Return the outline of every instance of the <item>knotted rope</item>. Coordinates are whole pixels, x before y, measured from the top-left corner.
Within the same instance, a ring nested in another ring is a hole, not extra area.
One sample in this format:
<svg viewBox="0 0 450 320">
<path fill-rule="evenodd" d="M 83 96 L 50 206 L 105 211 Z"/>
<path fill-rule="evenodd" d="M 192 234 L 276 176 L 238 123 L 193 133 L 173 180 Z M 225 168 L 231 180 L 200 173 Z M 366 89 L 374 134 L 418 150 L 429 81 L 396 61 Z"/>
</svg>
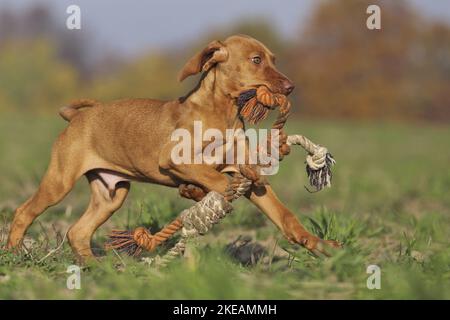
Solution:
<svg viewBox="0 0 450 320">
<path fill-rule="evenodd" d="M 158 232 L 153 235 L 146 227 L 137 227 L 132 231 L 112 230 L 109 236 L 110 240 L 106 244 L 106 249 L 114 249 L 132 256 L 138 256 L 144 250 L 152 252 L 161 244 L 169 239 L 175 233 L 181 229 L 183 243 L 177 245 L 166 253 L 167 257 L 180 255 L 184 250 L 184 243 L 188 237 L 193 237 L 199 234 L 204 234 L 226 214 L 230 212 L 232 208 L 230 202 L 237 199 L 248 191 L 251 185 L 251 181 L 242 176 L 239 172 L 232 172 L 232 177 L 224 196 L 214 192 L 210 192 L 199 202 L 192 207 L 184 211 L 173 221 Z M 220 200 L 217 195 L 220 195 Z"/>
<path fill-rule="evenodd" d="M 322 190 L 325 187 L 331 187 L 332 173 L 331 168 L 336 162 L 335 160 L 325 147 L 315 144 L 305 137 L 301 135 L 291 135 L 287 137 L 287 145 L 301 145 L 308 153 L 306 160 L 306 171 L 309 179 L 310 185 L 316 188 L 315 192 Z M 310 192 L 311 192 L 308 188 L 304 187 Z"/>
<path fill-rule="evenodd" d="M 204 234 L 209 231 L 211 227 L 233 210 L 230 202 L 244 195 L 255 181 L 254 176 L 258 176 L 258 173 L 252 174 L 253 167 L 240 165 L 239 169 L 234 168 L 231 172 L 230 182 L 224 196 L 214 192 L 210 192 L 200 201 L 190 208 L 183 211 L 178 218 L 167 225 L 160 231 L 154 234 L 144 227 L 139 227 L 132 231 L 113 230 L 109 236 L 111 240 L 107 243 L 106 248 L 119 250 L 133 256 L 139 255 L 143 250 L 152 251 L 159 245 L 167 240 L 181 229 L 181 240 L 161 258 L 155 259 L 155 264 L 163 266 L 184 253 L 186 243 L 189 238 Z M 282 130 L 290 114 L 291 104 L 284 95 L 272 93 L 264 85 L 244 92 L 237 99 L 236 103 L 239 109 L 239 116 L 250 123 L 255 124 L 267 118 L 269 111 L 278 107 L 280 112 L 272 126 L 272 129 Z M 286 143 L 280 147 L 280 151 L 286 150 L 286 145 L 300 145 L 308 152 L 306 169 L 310 183 L 318 191 L 327 186 L 331 186 L 331 166 L 336 162 L 325 148 L 315 144 L 305 137 L 300 135 L 287 136 Z"/>
<path fill-rule="evenodd" d="M 153 235 L 151 233 L 146 227 L 138 227 L 132 231 L 112 230 L 109 236 L 111 240 L 107 243 L 106 248 L 109 249 L 116 249 L 125 252 L 129 255 L 136 256 L 142 252 L 142 248 L 148 251 L 153 251 L 158 246 L 169 239 L 176 232 L 184 226 L 180 218 L 177 218 L 160 231 Z"/>
<path fill-rule="evenodd" d="M 237 100 L 237 104 L 240 109 L 240 115 L 248 122 L 255 124 L 263 120 L 267 117 L 269 110 L 279 107 L 280 109 L 278 116 L 272 126 L 272 129 L 282 130 L 290 114 L 291 104 L 284 95 L 276 94 L 272 94 L 265 86 L 261 86 L 256 89 L 251 89 L 241 94 Z M 288 146 L 295 145 L 301 145 L 308 153 L 306 160 L 306 171 L 309 179 L 310 185 L 314 187 L 316 191 L 312 191 L 305 187 L 309 192 L 316 192 L 321 190 L 325 187 L 330 187 L 332 178 L 331 168 L 336 162 L 326 148 L 315 144 L 304 136 L 300 135 L 291 135 L 287 137 L 286 143 Z M 279 150 L 283 154 L 287 154 L 290 152 L 282 145 Z"/>
<path fill-rule="evenodd" d="M 166 254 L 161 257 L 157 256 L 149 261 L 159 267 L 164 267 L 176 258 L 183 255 L 188 241 L 189 239 L 205 234 L 216 224 L 228 214 L 232 212 L 233 208 L 230 202 L 226 198 L 217 192 L 211 191 L 200 201 L 191 207 L 182 211 L 179 218 L 183 225 L 181 232 L 181 238 Z"/>
</svg>

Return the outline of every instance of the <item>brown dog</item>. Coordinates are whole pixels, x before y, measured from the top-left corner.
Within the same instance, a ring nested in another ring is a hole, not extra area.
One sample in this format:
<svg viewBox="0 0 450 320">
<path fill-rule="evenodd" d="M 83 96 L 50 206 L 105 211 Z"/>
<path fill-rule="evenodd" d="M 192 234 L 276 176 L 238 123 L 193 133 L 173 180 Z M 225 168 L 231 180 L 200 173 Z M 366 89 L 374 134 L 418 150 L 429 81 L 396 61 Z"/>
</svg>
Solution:
<svg viewBox="0 0 450 320">
<path fill-rule="evenodd" d="M 261 42 L 247 36 L 230 36 L 224 42 L 214 41 L 188 61 L 180 73 L 179 80 L 203 71 L 203 75 L 197 88 L 184 98 L 167 102 L 148 99 L 130 99 L 103 104 L 86 100 L 62 109 L 61 114 L 70 123 L 53 145 L 49 167 L 36 193 L 16 210 L 9 234 L 8 247 L 15 247 L 20 243 L 28 227 L 45 210 L 61 201 L 81 176 L 85 175 L 89 181 L 92 194 L 87 210 L 68 232 L 68 238 L 75 253 L 82 258 L 93 257 L 90 242 L 93 234 L 122 204 L 128 193 L 131 181 L 149 182 L 172 187 L 181 187 L 180 193 L 193 198 L 200 198 L 203 192 L 214 191 L 224 194 L 228 184 L 228 178 L 220 172 L 223 166 L 200 164 L 174 164 L 171 158 L 171 151 L 175 144 L 170 138 L 173 131 L 178 128 L 184 128 L 192 132 L 194 120 L 201 121 L 204 129 L 215 128 L 224 132 L 228 128 L 243 128 L 234 99 L 243 91 L 263 85 L 275 93 L 288 94 L 295 88 L 289 79 L 275 69 L 274 56 Z M 290 241 L 297 243 L 316 253 L 325 253 L 325 246 L 337 247 L 337 243 L 333 241 L 324 241 L 309 233 L 296 218 L 278 199 L 269 185 L 252 186 L 247 196 L 255 205 L 269 217 Z"/>
</svg>

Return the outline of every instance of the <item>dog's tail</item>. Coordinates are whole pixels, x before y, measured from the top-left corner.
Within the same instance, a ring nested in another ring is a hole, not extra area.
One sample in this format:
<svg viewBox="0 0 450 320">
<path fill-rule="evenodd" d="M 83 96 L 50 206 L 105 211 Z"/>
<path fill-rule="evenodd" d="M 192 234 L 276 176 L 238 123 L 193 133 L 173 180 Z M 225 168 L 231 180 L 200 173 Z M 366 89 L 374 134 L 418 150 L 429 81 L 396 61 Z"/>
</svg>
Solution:
<svg viewBox="0 0 450 320">
<path fill-rule="evenodd" d="M 61 108 L 59 112 L 60 116 L 65 120 L 70 122 L 81 110 L 79 109 L 93 107 L 98 104 L 98 102 L 94 100 L 88 99 L 80 99 L 82 100 L 77 100 L 68 105 Z"/>
</svg>

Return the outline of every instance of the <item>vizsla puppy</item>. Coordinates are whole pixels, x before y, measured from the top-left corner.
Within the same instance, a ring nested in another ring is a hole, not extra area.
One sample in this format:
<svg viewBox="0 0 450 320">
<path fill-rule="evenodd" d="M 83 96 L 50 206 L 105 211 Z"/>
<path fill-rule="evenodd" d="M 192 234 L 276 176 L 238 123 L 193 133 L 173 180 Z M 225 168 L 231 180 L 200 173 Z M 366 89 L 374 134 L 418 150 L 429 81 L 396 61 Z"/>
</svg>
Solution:
<svg viewBox="0 0 450 320">
<path fill-rule="evenodd" d="M 91 199 L 87 210 L 68 232 L 68 239 L 73 250 L 81 258 L 93 257 L 90 244 L 93 234 L 123 203 L 129 191 L 131 181 L 149 182 L 172 187 L 179 187 L 182 195 L 193 198 L 201 198 L 204 193 L 212 190 L 224 194 L 228 184 L 228 178 L 221 172 L 223 165 L 192 164 L 174 164 L 171 158 L 171 151 L 175 143 L 170 138 L 173 131 L 178 128 L 184 128 L 192 132 L 194 120 L 201 121 L 204 129 L 215 128 L 224 132 L 228 128 L 243 128 L 244 124 L 238 115 L 235 99 L 241 92 L 264 85 L 273 92 L 288 95 L 294 88 L 292 82 L 277 70 L 274 64 L 274 55 L 260 42 L 247 36 L 239 35 L 229 37 L 224 42 L 214 41 L 188 61 L 181 71 L 179 81 L 198 73 L 203 72 L 200 82 L 186 97 L 167 102 L 149 99 L 132 99 L 103 103 L 87 100 L 80 101 L 62 109 L 60 114 L 70 123 L 59 136 L 53 146 L 49 167 L 36 193 L 15 211 L 7 246 L 11 248 L 19 245 L 27 229 L 33 221 L 49 207 L 61 201 L 81 176 L 86 176 L 91 188 Z M 338 246 L 335 242 L 322 240 L 308 232 L 293 214 L 279 200 L 269 185 L 255 184 L 246 196 L 268 216 L 290 241 L 300 244 L 314 252 L 325 252 L 325 246 Z"/>
</svg>

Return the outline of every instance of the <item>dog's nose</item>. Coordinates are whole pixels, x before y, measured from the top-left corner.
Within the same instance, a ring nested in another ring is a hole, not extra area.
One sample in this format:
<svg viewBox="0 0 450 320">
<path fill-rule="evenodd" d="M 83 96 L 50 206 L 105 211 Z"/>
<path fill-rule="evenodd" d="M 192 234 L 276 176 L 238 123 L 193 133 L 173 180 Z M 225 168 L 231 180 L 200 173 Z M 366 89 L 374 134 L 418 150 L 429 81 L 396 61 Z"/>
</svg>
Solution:
<svg viewBox="0 0 450 320">
<path fill-rule="evenodd" d="M 286 93 L 284 94 L 288 95 L 294 90 L 295 86 L 291 81 L 287 80 L 288 81 L 285 81 L 283 85 L 284 87 L 284 89 Z"/>
</svg>

